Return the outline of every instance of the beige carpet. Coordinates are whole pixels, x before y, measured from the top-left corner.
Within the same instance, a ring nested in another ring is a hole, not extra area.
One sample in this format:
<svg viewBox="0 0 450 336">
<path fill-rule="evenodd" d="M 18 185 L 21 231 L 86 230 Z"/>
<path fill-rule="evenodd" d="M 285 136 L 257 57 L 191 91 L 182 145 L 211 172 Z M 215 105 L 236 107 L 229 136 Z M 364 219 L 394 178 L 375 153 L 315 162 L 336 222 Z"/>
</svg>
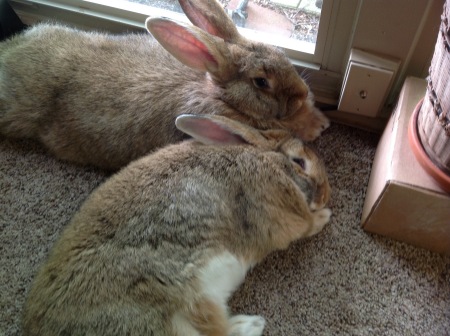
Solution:
<svg viewBox="0 0 450 336">
<path fill-rule="evenodd" d="M 230 302 L 233 313 L 262 314 L 268 320 L 265 335 L 290 336 L 311 335 L 450 335 L 450 259 L 427 251 L 363 232 L 359 222 L 372 162 L 378 140 L 378 136 L 334 124 L 315 144 L 327 164 L 333 191 L 331 204 L 334 214 L 330 223 L 319 235 L 292 245 L 288 250 L 273 254 L 250 273 L 246 281 Z M 0 335 L 19 335 L 21 307 L 34 274 L 60 232 L 89 193 L 107 177 L 105 173 L 60 162 L 48 155 L 37 144 L 26 141 L 11 141 L 0 137 L 0 296 Z"/>
</svg>

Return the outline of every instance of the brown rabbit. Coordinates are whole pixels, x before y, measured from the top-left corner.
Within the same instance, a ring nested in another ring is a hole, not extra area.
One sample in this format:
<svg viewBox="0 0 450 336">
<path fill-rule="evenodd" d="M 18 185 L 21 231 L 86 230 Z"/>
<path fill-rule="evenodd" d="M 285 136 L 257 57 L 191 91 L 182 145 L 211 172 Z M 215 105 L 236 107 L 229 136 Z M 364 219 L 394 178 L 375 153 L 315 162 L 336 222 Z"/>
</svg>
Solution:
<svg viewBox="0 0 450 336">
<path fill-rule="evenodd" d="M 34 281 L 24 309 L 24 335 L 102 335 L 205 336 L 216 335 L 253 336 L 262 335 L 265 322 L 262 317 L 241 315 L 229 317 L 227 299 L 244 280 L 247 271 L 274 250 L 286 248 L 292 241 L 318 233 L 329 220 L 332 211 L 324 207 L 329 198 L 330 190 L 324 166 L 316 154 L 284 130 L 259 131 L 239 122 L 220 116 L 183 116 L 177 117 L 177 127 L 197 139 L 168 146 L 130 164 L 95 190 L 74 217 L 56 244 Z"/>
<path fill-rule="evenodd" d="M 261 129 L 285 128 L 294 132 L 306 141 L 316 138 L 329 124 L 327 118 L 313 106 L 312 94 L 284 54 L 272 46 L 247 40 L 239 34 L 237 29 L 218 2 L 203 0 L 179 0 L 183 10 L 195 26 L 180 24 L 164 18 L 147 19 L 146 26 L 155 39 L 143 34 L 118 36 L 82 31 L 55 24 L 40 24 L 13 38 L 0 44 L 0 134 L 12 137 L 27 137 L 39 140 L 59 158 L 82 164 L 89 164 L 109 169 L 117 169 L 157 148 L 183 140 L 183 134 L 174 127 L 174 119 L 183 113 L 224 115 Z"/>
</svg>

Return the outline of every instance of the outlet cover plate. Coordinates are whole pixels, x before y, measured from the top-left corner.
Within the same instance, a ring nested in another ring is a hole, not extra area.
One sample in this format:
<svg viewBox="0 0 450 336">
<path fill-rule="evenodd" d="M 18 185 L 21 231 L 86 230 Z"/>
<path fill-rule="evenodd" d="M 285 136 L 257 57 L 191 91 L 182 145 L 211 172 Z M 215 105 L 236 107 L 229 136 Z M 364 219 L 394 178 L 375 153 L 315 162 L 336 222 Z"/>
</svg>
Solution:
<svg viewBox="0 0 450 336">
<path fill-rule="evenodd" d="M 388 88 L 389 88 L 395 71 L 375 67 L 357 62 L 350 61 L 347 71 L 338 108 L 341 111 L 348 112 L 371 117 L 376 117 L 382 106 L 386 97 Z"/>
</svg>

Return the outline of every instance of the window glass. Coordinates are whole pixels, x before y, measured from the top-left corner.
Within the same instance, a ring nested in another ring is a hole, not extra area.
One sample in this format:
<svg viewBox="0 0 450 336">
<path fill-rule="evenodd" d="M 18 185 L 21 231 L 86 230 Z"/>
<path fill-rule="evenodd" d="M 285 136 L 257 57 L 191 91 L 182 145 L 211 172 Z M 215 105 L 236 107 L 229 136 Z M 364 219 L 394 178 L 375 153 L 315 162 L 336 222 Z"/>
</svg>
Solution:
<svg viewBox="0 0 450 336">
<path fill-rule="evenodd" d="M 251 30 L 276 36 L 286 44 L 288 39 L 315 44 L 317 39 L 322 4 L 322 0 L 219 0 L 238 27 L 246 28 Z M 182 13 L 181 8 L 177 0 L 127 0 L 130 2 L 177 12 Z M 306 50 L 300 47 L 304 51 L 314 53 L 314 46 L 309 46 Z"/>
<path fill-rule="evenodd" d="M 335 60 L 334 56 L 330 58 L 330 53 L 338 54 L 339 60 L 343 53 L 341 49 L 348 45 L 348 28 L 351 29 L 354 2 L 359 0 L 218 0 L 236 23 L 242 35 L 249 39 L 277 46 L 281 48 L 296 66 L 305 67 L 317 70 L 322 66 L 328 70 L 327 64 L 330 59 Z M 147 17 L 167 17 L 177 21 L 189 22 L 187 18 L 183 13 L 177 0 L 18 0 L 9 0 L 16 11 L 28 22 L 32 23 L 42 19 L 55 18 L 89 29 L 103 29 L 113 32 L 122 32 L 124 27 L 143 29 L 143 24 Z M 336 26 L 336 22 L 345 23 L 344 27 Z M 340 20 L 341 14 L 345 14 L 346 20 Z"/>
</svg>

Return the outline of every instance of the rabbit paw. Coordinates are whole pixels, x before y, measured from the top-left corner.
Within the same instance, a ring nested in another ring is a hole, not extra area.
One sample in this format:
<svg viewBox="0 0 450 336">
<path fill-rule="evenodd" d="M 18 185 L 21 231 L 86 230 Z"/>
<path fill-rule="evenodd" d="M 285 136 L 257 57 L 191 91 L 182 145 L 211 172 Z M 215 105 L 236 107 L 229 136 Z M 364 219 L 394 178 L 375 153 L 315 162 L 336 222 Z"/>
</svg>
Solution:
<svg viewBox="0 0 450 336">
<path fill-rule="evenodd" d="M 230 321 L 231 326 L 229 336 L 260 336 L 263 334 L 263 330 L 265 325 L 265 320 L 263 317 L 259 316 L 238 315 L 231 318 Z"/>
<path fill-rule="evenodd" d="M 324 130 L 326 130 L 329 126 L 330 128 L 330 122 L 326 116 L 321 112 L 318 109 L 311 114 L 311 117 L 309 121 L 309 126 L 307 127 L 303 130 L 302 139 L 306 141 L 310 141 L 314 140 L 320 136 Z"/>
<path fill-rule="evenodd" d="M 284 127 L 293 131 L 304 141 L 312 141 L 321 135 L 323 131 L 327 129 L 330 125 L 330 120 L 318 109 L 314 107 L 308 109 L 302 113 L 298 113 L 287 119 L 281 123 Z"/>
<path fill-rule="evenodd" d="M 314 222 L 313 223 L 313 228 L 311 232 L 311 236 L 321 231 L 325 225 L 329 222 L 332 212 L 329 208 L 323 208 L 313 213 Z"/>
</svg>

